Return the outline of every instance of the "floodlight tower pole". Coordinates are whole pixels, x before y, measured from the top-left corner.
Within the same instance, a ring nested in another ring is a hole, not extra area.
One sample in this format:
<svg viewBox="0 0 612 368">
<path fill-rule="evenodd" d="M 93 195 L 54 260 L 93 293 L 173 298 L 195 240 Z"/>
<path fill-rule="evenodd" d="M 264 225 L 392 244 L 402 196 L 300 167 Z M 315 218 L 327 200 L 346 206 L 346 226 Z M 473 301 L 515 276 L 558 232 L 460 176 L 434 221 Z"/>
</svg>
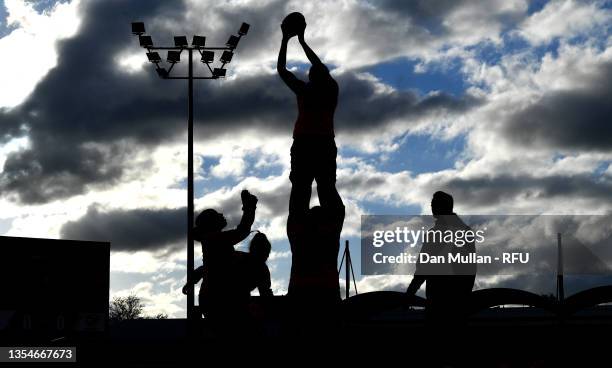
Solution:
<svg viewBox="0 0 612 368">
<path fill-rule="evenodd" d="M 194 218 L 194 189 L 193 166 L 193 68 L 192 53 L 193 49 L 189 47 L 188 52 L 188 138 L 188 178 L 187 189 L 188 203 L 187 244 L 187 269 L 188 275 L 194 271 L 194 238 L 193 234 Z M 187 293 L 187 317 L 188 321 L 192 321 L 195 317 L 194 308 L 194 292 L 192 291 Z"/>
<path fill-rule="evenodd" d="M 193 135 L 193 79 L 215 79 L 224 78 L 226 74 L 225 65 L 231 61 L 235 49 L 242 36 L 246 35 L 250 27 L 248 23 L 242 23 L 237 36 L 232 35 L 224 47 L 205 47 L 205 37 L 195 35 L 190 46 L 185 36 L 174 37 L 175 46 L 154 46 L 150 36 L 145 35 L 144 23 L 135 21 L 132 25 L 132 33 L 139 37 L 140 45 L 147 50 L 147 58 L 155 65 L 158 75 L 163 79 L 188 79 L 188 163 L 187 198 L 188 207 L 187 250 L 187 282 L 190 283 L 194 269 L 194 232 L 193 234 L 195 208 L 194 202 Z M 188 76 L 170 76 L 176 63 L 180 62 L 180 54 L 186 50 L 188 54 Z M 210 74 L 206 76 L 193 76 L 193 53 L 194 49 L 199 53 Z M 193 332 L 193 322 L 197 316 L 194 309 L 194 289 L 187 293 L 187 316 L 189 333 Z M 155 50 L 168 50 L 168 61 L 171 65 L 168 70 L 160 67 L 161 57 Z M 221 67 L 212 69 L 210 65 L 214 58 L 214 51 L 223 51 L 221 58 Z"/>
</svg>

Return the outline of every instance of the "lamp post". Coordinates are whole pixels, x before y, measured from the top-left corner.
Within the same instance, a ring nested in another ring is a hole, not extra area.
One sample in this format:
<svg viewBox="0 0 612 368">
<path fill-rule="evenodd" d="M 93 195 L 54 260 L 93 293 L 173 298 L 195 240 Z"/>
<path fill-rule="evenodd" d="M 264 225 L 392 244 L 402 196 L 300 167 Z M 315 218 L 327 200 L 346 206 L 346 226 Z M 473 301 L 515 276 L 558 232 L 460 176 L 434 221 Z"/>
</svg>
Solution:
<svg viewBox="0 0 612 368">
<path fill-rule="evenodd" d="M 187 280 L 190 280 L 190 276 L 194 269 L 194 239 L 193 235 L 194 217 L 194 194 L 193 171 L 193 79 L 213 79 L 224 78 L 226 74 L 225 65 L 231 61 L 233 52 L 242 36 L 246 35 L 250 27 L 248 23 L 242 23 L 237 35 L 231 35 L 225 46 L 219 47 L 209 47 L 205 46 L 206 37 L 194 35 L 190 46 L 186 36 L 174 36 L 174 46 L 154 46 L 151 36 L 145 35 L 144 23 L 135 21 L 132 25 L 132 33 L 138 37 L 140 46 L 146 49 L 149 61 L 154 64 L 158 75 L 163 79 L 180 79 L 188 81 L 188 169 L 187 198 L 188 202 L 187 257 Z M 175 65 L 180 62 L 180 58 L 183 51 L 187 51 L 188 61 L 188 76 L 172 76 L 171 73 Z M 206 76 L 193 76 L 193 54 L 194 50 L 200 54 L 202 63 L 205 64 L 210 74 Z M 193 290 L 187 294 L 187 318 L 190 322 L 195 318 L 194 307 L 194 294 Z M 168 69 L 161 67 L 162 60 L 157 50 L 167 50 L 167 62 L 171 65 Z M 220 60 L 222 64 L 220 68 L 211 68 L 215 55 L 215 51 L 223 51 Z"/>
</svg>

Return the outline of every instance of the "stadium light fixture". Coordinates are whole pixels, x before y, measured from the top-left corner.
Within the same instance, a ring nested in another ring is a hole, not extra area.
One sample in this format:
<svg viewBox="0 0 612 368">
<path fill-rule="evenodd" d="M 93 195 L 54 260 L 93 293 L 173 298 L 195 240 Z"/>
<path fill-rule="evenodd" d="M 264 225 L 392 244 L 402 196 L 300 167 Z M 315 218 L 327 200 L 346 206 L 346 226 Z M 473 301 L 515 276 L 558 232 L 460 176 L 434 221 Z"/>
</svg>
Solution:
<svg viewBox="0 0 612 368">
<path fill-rule="evenodd" d="M 233 49 L 237 47 L 239 41 L 239 37 L 234 35 L 231 35 L 226 44 L 230 49 Z"/>
<path fill-rule="evenodd" d="M 205 45 L 206 38 L 204 36 L 200 36 L 194 35 L 193 37 L 192 44 L 193 46 L 198 47 L 204 47 Z"/>
<path fill-rule="evenodd" d="M 158 52 L 148 52 L 146 54 L 150 62 L 157 64 L 157 63 L 161 62 L 161 58 Z"/>
<path fill-rule="evenodd" d="M 180 62 L 180 51 L 176 51 L 172 50 L 167 52 L 167 62 L 171 63 L 172 64 Z"/>
<path fill-rule="evenodd" d="M 188 45 L 187 37 L 185 36 L 175 36 L 174 39 L 175 46 L 180 47 L 187 47 Z"/>
<path fill-rule="evenodd" d="M 133 22 L 131 26 L 132 28 L 132 33 L 135 35 L 141 35 L 145 33 L 145 27 L 143 22 Z"/>
<path fill-rule="evenodd" d="M 203 51 L 201 61 L 204 63 L 212 63 L 214 60 L 214 55 L 215 55 L 213 51 Z"/>
<path fill-rule="evenodd" d="M 139 35 L 139 40 L 140 46 L 147 48 L 153 47 L 153 42 L 151 36 L 141 35 Z"/>
<path fill-rule="evenodd" d="M 225 64 L 230 63 L 231 60 L 233 56 L 233 52 L 231 51 L 224 51 L 221 57 L 221 62 Z"/>
<path fill-rule="evenodd" d="M 248 33 L 250 26 L 250 25 L 246 23 L 242 23 L 242 24 L 238 32 L 239 35 L 242 36 L 246 35 Z"/>
<path fill-rule="evenodd" d="M 226 69 L 222 68 L 214 68 L 213 75 L 217 78 L 224 78 L 226 75 Z"/>
</svg>

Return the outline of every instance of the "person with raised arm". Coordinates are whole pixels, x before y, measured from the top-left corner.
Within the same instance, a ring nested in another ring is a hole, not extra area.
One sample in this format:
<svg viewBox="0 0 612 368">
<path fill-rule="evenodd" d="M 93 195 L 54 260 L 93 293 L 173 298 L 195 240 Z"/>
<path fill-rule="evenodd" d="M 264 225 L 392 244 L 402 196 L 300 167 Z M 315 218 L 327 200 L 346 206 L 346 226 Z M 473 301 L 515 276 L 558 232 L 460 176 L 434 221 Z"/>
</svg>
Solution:
<svg viewBox="0 0 612 368">
<path fill-rule="evenodd" d="M 241 292 L 240 276 L 236 271 L 234 264 L 236 258 L 234 246 L 245 239 L 251 233 L 251 227 L 254 221 L 257 201 L 257 197 L 251 194 L 246 190 L 241 191 L 242 208 L 243 214 L 240 222 L 235 229 L 223 230 L 228 225 L 224 215 L 212 209 L 206 209 L 197 216 L 194 232 L 194 239 L 201 242 L 202 246 L 203 261 L 206 267 L 193 272 L 187 284 L 192 284 L 200 271 L 203 279 L 199 294 L 199 306 L 204 315 L 216 323 L 228 323 L 241 324 L 248 316 L 248 296 Z"/>
<path fill-rule="evenodd" d="M 304 17 L 299 13 L 292 13 L 286 17 L 281 26 L 283 36 L 278 58 L 277 69 L 280 77 L 295 95 L 297 100 L 298 114 L 293 131 L 293 143 L 291 149 L 291 165 L 290 180 L 292 184 L 287 225 L 287 231 L 292 254 L 292 261 L 288 295 L 296 308 L 305 310 L 301 315 L 329 317 L 333 318 L 340 295 L 337 265 L 340 237 L 345 215 L 345 207 L 335 185 L 336 181 L 336 163 L 337 149 L 334 137 L 334 113 L 337 105 L 339 88 L 336 82 L 320 59 L 305 41 L 304 34 L 306 23 Z M 286 66 L 286 54 L 288 41 L 296 35 L 311 65 L 307 82 L 298 79 Z M 313 179 L 316 183 L 320 206 L 309 207 Z"/>
<path fill-rule="evenodd" d="M 260 296 L 268 297 L 273 295 L 271 288 L 271 278 L 269 269 L 267 263 L 271 250 L 271 245 L 267 237 L 264 233 L 258 231 L 249 243 L 249 253 L 238 251 L 234 251 L 234 260 L 232 263 L 236 266 L 235 272 L 240 275 L 239 284 L 240 282 L 240 292 L 244 292 L 250 296 L 251 291 L 257 288 Z M 194 285 L 200 282 L 206 276 L 206 267 L 203 265 L 195 269 L 182 289 L 182 293 L 186 295 L 193 290 Z"/>
<path fill-rule="evenodd" d="M 285 20 L 281 26 L 283 34 L 277 65 L 277 70 L 281 78 L 293 92 L 297 98 L 298 115 L 294 125 L 293 134 L 293 143 L 291 149 L 291 168 L 290 179 L 292 183 L 292 192 L 290 203 L 301 209 L 307 209 L 310 201 L 312 181 L 316 180 L 319 199 L 321 204 L 329 202 L 337 203 L 340 199 L 335 187 L 336 175 L 336 163 L 337 149 L 334 137 L 334 115 L 338 99 L 339 88 L 337 83 L 330 74 L 328 69 L 305 41 L 304 34 L 306 23 L 301 13 L 291 13 Z M 296 35 L 298 40 L 311 64 L 307 83 L 299 79 L 286 67 L 286 54 L 288 41 Z"/>
</svg>

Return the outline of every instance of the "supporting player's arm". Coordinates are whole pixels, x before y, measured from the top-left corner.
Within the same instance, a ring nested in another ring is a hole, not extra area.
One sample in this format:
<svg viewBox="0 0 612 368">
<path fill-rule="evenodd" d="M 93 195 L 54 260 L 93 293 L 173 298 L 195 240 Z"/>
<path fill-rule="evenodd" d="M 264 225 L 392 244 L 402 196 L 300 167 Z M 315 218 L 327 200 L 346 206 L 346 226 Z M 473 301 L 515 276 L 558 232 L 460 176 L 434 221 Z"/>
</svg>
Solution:
<svg viewBox="0 0 612 368">
<path fill-rule="evenodd" d="M 410 284 L 407 289 L 406 293 L 409 295 L 415 295 L 422 285 L 426 280 L 426 278 L 423 273 L 423 265 L 418 261 L 417 261 L 413 278 Z M 421 249 L 421 252 L 426 252 L 429 247 L 429 243 L 424 243 Z"/>
<path fill-rule="evenodd" d="M 182 289 L 182 293 L 186 295 L 192 290 L 194 285 L 196 284 L 203 278 L 204 274 L 204 266 L 202 265 L 193 271 L 188 277 L 188 279 L 185 285 L 184 285 Z"/>
<path fill-rule="evenodd" d="M 287 45 L 290 38 L 285 30 L 283 26 L 280 27 L 283 29 L 283 36 L 277 62 L 277 71 L 280 77 L 291 90 L 296 94 L 300 93 L 304 85 L 304 82 L 300 80 L 291 72 L 286 68 L 286 59 Z"/>
</svg>

